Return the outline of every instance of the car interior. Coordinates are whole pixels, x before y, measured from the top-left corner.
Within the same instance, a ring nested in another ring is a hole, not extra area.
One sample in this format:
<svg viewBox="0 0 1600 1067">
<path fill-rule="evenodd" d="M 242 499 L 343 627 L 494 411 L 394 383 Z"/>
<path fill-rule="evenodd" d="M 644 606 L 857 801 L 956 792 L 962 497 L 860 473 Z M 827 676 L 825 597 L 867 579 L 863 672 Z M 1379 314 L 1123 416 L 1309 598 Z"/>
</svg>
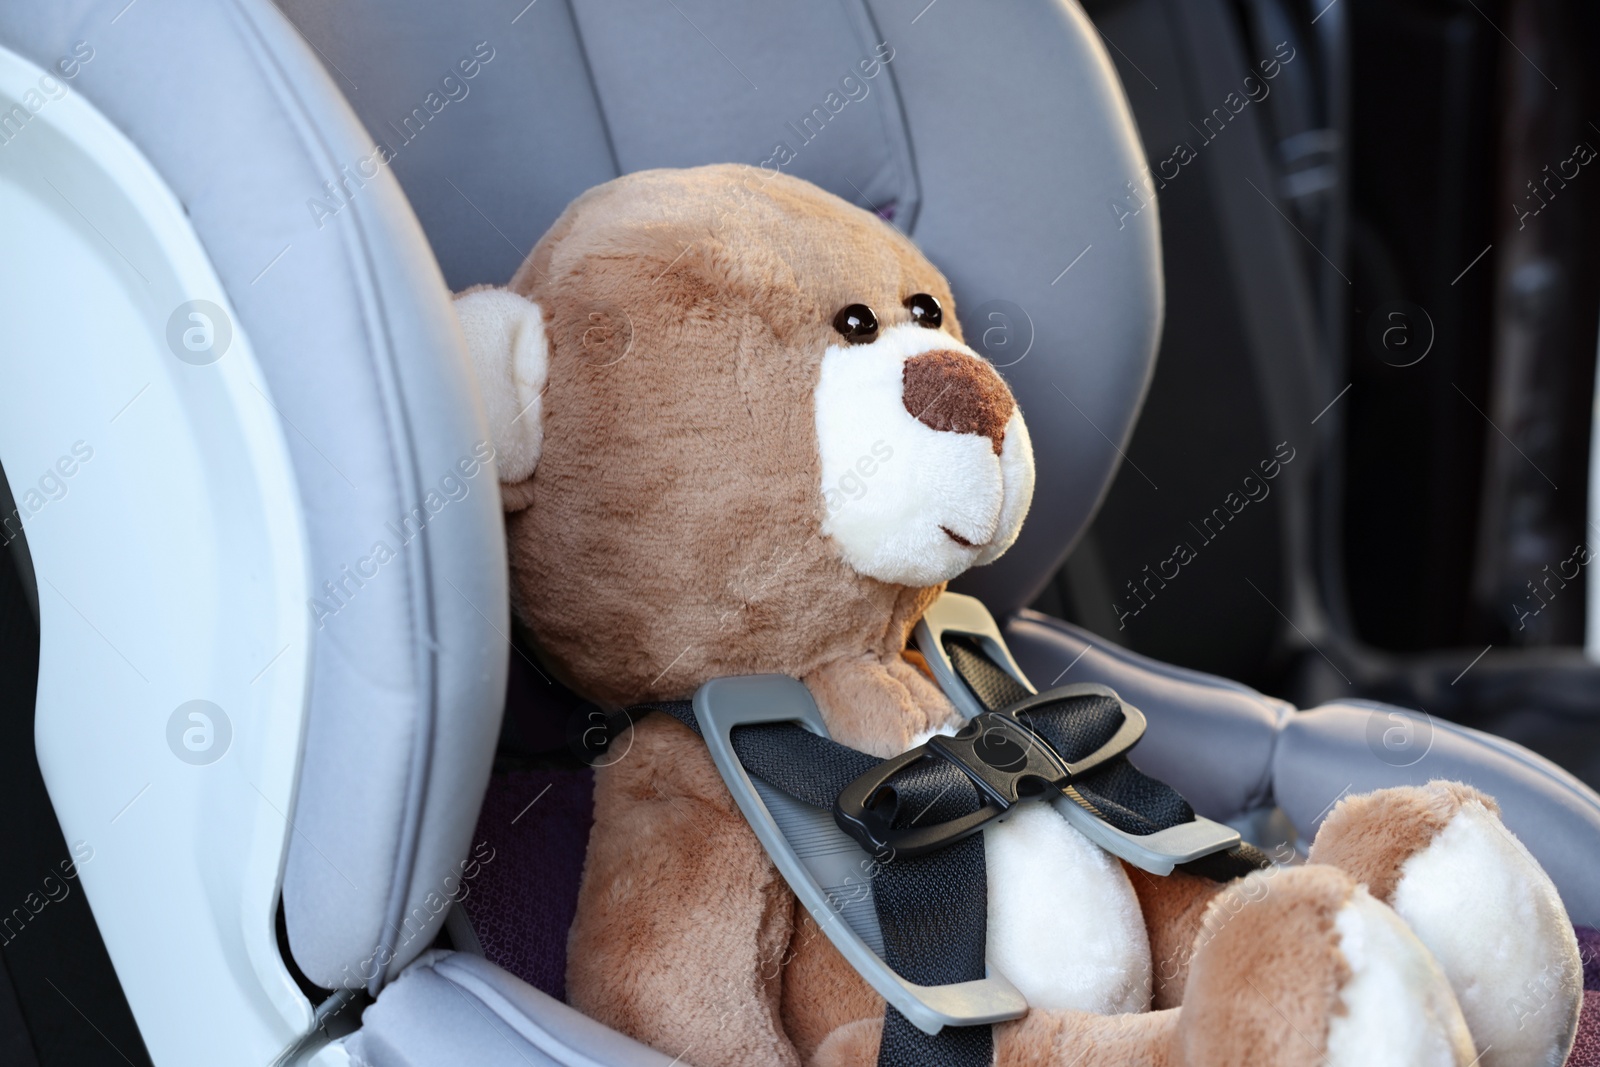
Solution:
<svg viewBox="0 0 1600 1067">
<path fill-rule="evenodd" d="M 949 278 L 969 343 L 999 369 L 1030 419 L 1039 483 L 1023 535 L 1006 556 L 951 585 L 985 604 L 1028 677 L 1108 684 L 1150 719 L 1136 762 L 1258 846 L 1303 849 L 1340 797 L 1384 786 L 1458 777 L 1492 793 L 1579 926 L 1600 926 L 1600 616 L 1596 353 L 1600 321 L 1600 185 L 1580 172 L 1594 153 L 1600 15 L 1556 0 L 1049 0 L 983 5 L 921 0 L 733 5 L 711 0 L 227 1 L 66 0 L 0 7 L 0 376 L 0 655 L 5 864 L 0 864 L 0 1062 L 28 1067 L 99 1064 L 657 1064 L 677 1063 L 565 1004 L 567 945 L 592 818 L 593 768 L 612 758 L 602 712 L 551 680 L 508 598 L 503 518 L 492 477 L 410 526 L 417 505 L 485 435 L 450 294 L 507 279 L 574 196 L 621 173 L 728 161 L 779 167 L 891 221 Z M 386 530 L 406 545 L 381 581 L 352 581 L 349 566 Z M 202 303 L 224 324 L 202 350 L 174 341 Z M 835 109 L 822 101 L 869 58 L 881 66 Z"/>
</svg>

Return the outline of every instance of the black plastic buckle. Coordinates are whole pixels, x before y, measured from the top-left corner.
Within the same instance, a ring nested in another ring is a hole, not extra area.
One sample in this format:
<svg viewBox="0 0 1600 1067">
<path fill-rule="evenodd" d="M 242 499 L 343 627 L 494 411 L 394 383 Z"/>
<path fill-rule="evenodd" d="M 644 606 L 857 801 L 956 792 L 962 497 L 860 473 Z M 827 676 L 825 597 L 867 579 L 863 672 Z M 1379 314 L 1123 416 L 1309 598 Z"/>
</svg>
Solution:
<svg viewBox="0 0 1600 1067">
<path fill-rule="evenodd" d="M 1110 689 L 1095 685 L 1069 685 L 1031 696 L 1004 710 L 979 713 L 954 736 L 935 736 L 926 743 L 882 763 L 853 780 L 836 798 L 833 815 L 839 827 L 875 856 L 914 857 L 937 851 L 976 832 L 1022 801 L 1059 795 L 1078 777 L 1127 752 L 1144 735 L 1147 720 L 1140 711 L 1118 699 L 1124 720 L 1110 739 L 1094 752 L 1072 763 L 1062 758 L 1044 738 L 1030 729 L 1019 716 L 1049 705 L 1092 695 L 1115 695 Z M 951 762 L 975 784 L 985 801 L 976 811 L 945 822 L 894 828 L 891 779 L 902 770 L 933 755 Z"/>
</svg>

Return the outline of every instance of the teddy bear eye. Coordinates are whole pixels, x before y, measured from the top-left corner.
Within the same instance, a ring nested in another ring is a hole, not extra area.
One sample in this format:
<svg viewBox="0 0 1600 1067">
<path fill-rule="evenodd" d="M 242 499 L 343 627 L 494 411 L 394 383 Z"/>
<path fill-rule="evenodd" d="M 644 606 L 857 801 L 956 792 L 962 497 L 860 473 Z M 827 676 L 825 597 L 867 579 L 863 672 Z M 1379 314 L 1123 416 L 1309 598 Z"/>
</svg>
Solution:
<svg viewBox="0 0 1600 1067">
<path fill-rule="evenodd" d="M 910 312 L 913 323 L 931 329 L 938 329 L 942 322 L 942 309 L 937 299 L 928 293 L 917 293 L 907 298 L 903 303 Z"/>
<path fill-rule="evenodd" d="M 868 343 L 874 340 L 878 333 L 879 326 L 877 318 L 872 309 L 866 305 L 857 303 L 845 306 L 836 315 L 833 321 L 834 329 L 839 333 L 851 344 Z"/>
</svg>

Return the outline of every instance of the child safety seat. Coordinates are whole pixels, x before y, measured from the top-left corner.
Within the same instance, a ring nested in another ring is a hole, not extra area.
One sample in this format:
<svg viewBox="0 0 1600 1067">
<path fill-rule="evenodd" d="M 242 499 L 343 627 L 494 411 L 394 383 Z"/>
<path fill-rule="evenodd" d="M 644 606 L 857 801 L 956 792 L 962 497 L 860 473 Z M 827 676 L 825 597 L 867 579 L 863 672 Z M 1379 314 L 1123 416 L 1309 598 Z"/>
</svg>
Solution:
<svg viewBox="0 0 1600 1067">
<path fill-rule="evenodd" d="M 66 839 L 93 848 L 78 873 L 150 1057 L 162 1067 L 237 1062 L 668 1065 L 668 1061 L 468 952 L 432 952 L 452 875 L 464 871 L 498 736 L 510 649 L 505 551 L 494 479 L 475 450 L 487 436 L 448 294 L 475 283 L 504 281 L 567 201 L 593 185 L 638 168 L 767 161 L 892 219 L 951 280 L 966 332 L 1003 373 L 1029 418 L 1039 472 L 1033 511 L 1016 547 L 960 585 L 988 605 L 1022 669 L 1043 688 L 1062 676 L 1110 686 L 1149 719 L 1136 762 L 1220 822 L 1277 806 L 1307 839 L 1341 794 L 1449 776 L 1488 790 L 1558 886 L 1575 923 L 1600 924 L 1600 798 L 1557 767 L 1509 743 L 1398 709 L 1345 701 L 1302 712 L 1236 684 L 1153 662 L 1026 608 L 1085 526 L 1113 475 L 1151 373 L 1163 313 L 1158 210 L 1117 211 L 1147 166 L 1101 38 L 1071 0 L 993 7 L 909 0 L 719 4 L 706 0 L 403 1 L 61 0 L 0 8 L 0 272 L 0 454 L 24 536 L 7 539 L 31 577 L 41 640 L 35 726 L 38 758 Z M 354 1035 L 321 1028 L 358 989 L 377 997 Z M 883 69 L 864 80 L 857 64 L 877 53 Z"/>
</svg>

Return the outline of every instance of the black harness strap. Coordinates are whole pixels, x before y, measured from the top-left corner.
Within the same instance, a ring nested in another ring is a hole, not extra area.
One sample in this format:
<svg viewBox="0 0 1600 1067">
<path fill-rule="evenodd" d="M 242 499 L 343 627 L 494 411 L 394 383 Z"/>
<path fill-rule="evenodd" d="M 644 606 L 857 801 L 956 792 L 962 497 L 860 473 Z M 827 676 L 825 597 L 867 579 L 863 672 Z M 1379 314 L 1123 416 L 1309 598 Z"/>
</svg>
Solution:
<svg viewBox="0 0 1600 1067">
<path fill-rule="evenodd" d="M 940 985 L 979 979 L 985 976 L 987 917 L 986 861 L 982 834 L 974 834 L 928 856 L 895 859 L 880 866 L 871 884 L 875 908 L 883 934 L 885 962 L 906 979 L 924 985 Z M 992 1027 L 946 1027 L 935 1036 L 922 1032 L 891 1006 L 886 1008 L 878 1060 L 878 1067 L 987 1067 L 993 1060 Z M 925 761 L 901 775 L 895 784 L 901 812 L 924 813 L 931 822 L 965 815 L 979 804 L 969 779 L 964 782 L 969 795 L 962 795 L 946 772 L 966 778 L 943 761 Z"/>
</svg>

